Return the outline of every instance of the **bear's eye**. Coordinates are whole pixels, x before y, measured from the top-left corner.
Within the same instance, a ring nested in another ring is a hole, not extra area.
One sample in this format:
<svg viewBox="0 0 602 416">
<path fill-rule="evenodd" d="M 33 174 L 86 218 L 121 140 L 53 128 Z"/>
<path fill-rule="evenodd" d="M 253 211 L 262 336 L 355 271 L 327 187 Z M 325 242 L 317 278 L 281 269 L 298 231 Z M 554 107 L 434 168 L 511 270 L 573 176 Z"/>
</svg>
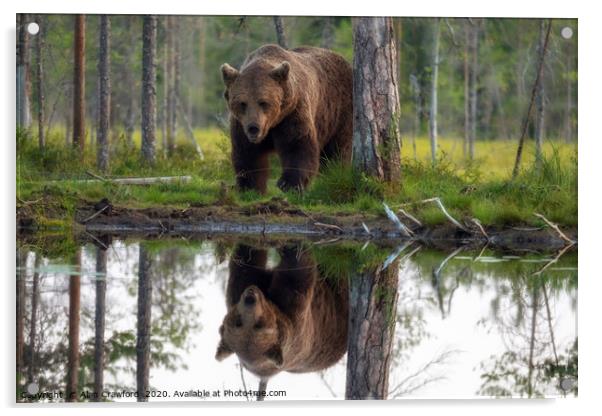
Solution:
<svg viewBox="0 0 602 416">
<path fill-rule="evenodd" d="M 247 103 L 245 102 L 240 102 L 238 105 L 239 109 L 241 112 L 245 112 L 247 107 Z"/>
<path fill-rule="evenodd" d="M 263 328 L 264 328 L 265 324 L 266 323 L 262 320 L 260 320 L 255 323 L 254 328 L 255 330 L 259 330 Z"/>
<path fill-rule="evenodd" d="M 259 101 L 259 105 L 263 110 L 267 110 L 269 107 L 270 106 L 268 102 L 264 101 Z"/>
</svg>

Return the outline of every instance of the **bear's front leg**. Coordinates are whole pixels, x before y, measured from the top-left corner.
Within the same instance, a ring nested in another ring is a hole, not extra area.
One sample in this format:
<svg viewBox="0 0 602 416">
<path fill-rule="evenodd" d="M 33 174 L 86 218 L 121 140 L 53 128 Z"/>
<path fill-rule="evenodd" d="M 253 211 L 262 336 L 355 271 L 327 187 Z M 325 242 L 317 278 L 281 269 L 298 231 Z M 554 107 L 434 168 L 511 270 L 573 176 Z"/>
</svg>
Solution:
<svg viewBox="0 0 602 416">
<path fill-rule="evenodd" d="M 232 120 L 231 125 L 232 161 L 235 172 L 237 188 L 242 191 L 249 190 L 255 190 L 263 194 L 266 192 L 270 166 L 269 163 L 269 155 L 273 148 L 270 148 L 269 143 L 264 142 L 257 144 L 251 143 L 246 136 L 242 127 L 238 121 Z"/>
<path fill-rule="evenodd" d="M 307 188 L 312 178 L 318 173 L 319 165 L 319 146 L 316 139 L 310 135 L 280 142 L 276 139 L 276 150 L 280 158 L 282 165 L 282 174 L 276 185 L 284 192 L 291 190 L 302 191 Z"/>
</svg>

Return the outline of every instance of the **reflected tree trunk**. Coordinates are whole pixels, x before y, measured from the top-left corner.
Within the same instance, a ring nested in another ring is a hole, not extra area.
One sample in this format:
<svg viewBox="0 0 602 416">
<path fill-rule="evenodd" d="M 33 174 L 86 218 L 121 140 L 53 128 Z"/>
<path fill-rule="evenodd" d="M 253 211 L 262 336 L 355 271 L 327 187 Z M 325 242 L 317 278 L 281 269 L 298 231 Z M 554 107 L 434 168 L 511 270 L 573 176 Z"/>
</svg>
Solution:
<svg viewBox="0 0 602 416">
<path fill-rule="evenodd" d="M 73 263 L 78 274 L 73 274 L 69 276 L 69 317 L 68 340 L 68 357 L 67 372 L 66 395 L 66 401 L 71 402 L 78 401 L 77 390 L 78 390 L 79 354 L 79 334 L 80 312 L 81 256 L 81 248 L 79 248 Z"/>
<path fill-rule="evenodd" d="M 104 382 L 105 353 L 104 346 L 105 319 L 106 311 L 105 300 L 106 296 L 107 270 L 107 252 L 105 249 L 97 248 L 96 255 L 96 271 L 97 275 L 96 280 L 95 322 L 94 368 L 94 401 L 100 401 L 102 397 L 102 393 Z"/>
<path fill-rule="evenodd" d="M 387 269 L 382 271 L 376 270 L 362 272 L 351 277 L 349 289 L 349 323 L 346 386 L 345 399 L 387 399 L 392 346 L 396 320 L 398 277 L 398 261 L 394 261 Z"/>
<path fill-rule="evenodd" d="M 142 245 L 140 246 L 139 261 L 138 292 L 137 331 L 136 351 L 137 363 L 136 375 L 138 396 L 138 401 L 147 401 L 145 394 L 149 384 L 149 361 L 150 355 L 151 323 L 152 280 L 151 267 L 151 258 L 146 248 Z"/>
<path fill-rule="evenodd" d="M 533 391 L 533 381 L 534 361 L 535 337 L 537 321 L 537 312 L 539 300 L 539 294 L 538 287 L 534 287 L 533 289 L 531 301 L 532 303 L 532 314 L 531 325 L 530 344 L 529 348 L 528 369 L 528 381 L 527 379 L 528 387 L 528 398 L 532 397 Z"/>
<path fill-rule="evenodd" d="M 41 262 L 41 256 L 37 253 L 35 257 L 33 279 L 31 297 L 31 309 L 30 330 L 29 353 L 30 353 L 28 367 L 28 382 L 31 383 L 34 381 L 35 367 L 36 340 L 37 334 L 37 316 L 39 293 L 39 270 Z"/>
<path fill-rule="evenodd" d="M 23 374 L 24 360 L 24 327 L 25 305 L 25 288 L 26 275 L 27 251 L 18 248 L 16 258 L 17 267 L 16 282 L 16 361 L 17 381 L 19 382 Z"/>
</svg>

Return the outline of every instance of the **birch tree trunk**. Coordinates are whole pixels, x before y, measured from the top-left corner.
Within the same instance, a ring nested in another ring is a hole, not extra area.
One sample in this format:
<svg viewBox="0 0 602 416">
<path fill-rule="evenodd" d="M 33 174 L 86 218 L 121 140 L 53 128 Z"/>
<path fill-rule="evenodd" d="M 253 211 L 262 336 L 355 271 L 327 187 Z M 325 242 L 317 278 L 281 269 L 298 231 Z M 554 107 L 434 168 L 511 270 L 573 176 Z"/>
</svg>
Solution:
<svg viewBox="0 0 602 416">
<path fill-rule="evenodd" d="M 396 320 L 398 277 L 398 261 L 394 261 L 385 271 L 373 270 L 367 271 L 351 276 L 349 291 L 349 326 L 345 399 L 386 399 L 388 394 L 388 385 L 392 345 Z"/>
<path fill-rule="evenodd" d="M 167 46 L 167 72 L 166 74 L 167 88 L 167 152 L 168 156 L 172 156 L 175 149 L 175 139 L 176 131 L 175 102 L 174 98 L 175 90 L 175 80 L 176 76 L 175 72 L 175 26 L 173 16 L 167 16 L 167 30 L 166 34 Z"/>
<path fill-rule="evenodd" d="M 65 400 L 68 402 L 78 401 L 78 376 L 80 360 L 79 351 L 79 335 L 80 313 L 80 283 L 81 275 L 69 275 L 69 307 L 68 346 L 67 380 L 66 387 L 66 396 Z M 77 252 L 74 264 L 79 274 L 81 271 L 81 247 Z"/>
<path fill-rule="evenodd" d="M 41 263 L 41 256 L 36 252 L 35 258 L 31 297 L 31 306 L 29 344 L 29 354 L 30 352 L 28 370 L 28 383 L 34 382 L 35 368 L 35 361 L 37 329 L 37 318 L 39 294 L 39 270 Z"/>
<path fill-rule="evenodd" d="M 93 401 L 101 401 L 104 382 L 105 352 L 104 345 L 105 320 L 106 310 L 105 300 L 106 298 L 107 266 L 107 252 L 105 249 L 97 248 L 96 253 L 96 271 L 97 275 L 96 286 L 95 313 L 95 331 L 94 354 L 94 391 L 95 395 Z"/>
<path fill-rule="evenodd" d="M 16 362 L 17 382 L 20 382 L 24 374 L 23 372 L 24 362 L 24 329 L 25 307 L 26 274 L 27 258 L 27 252 L 21 248 L 17 250 L 16 257 L 16 264 L 17 268 L 16 279 Z"/>
<path fill-rule="evenodd" d="M 98 113 L 99 117 L 98 121 L 97 142 L 97 168 L 102 172 L 107 172 L 109 165 L 109 131 L 111 90 L 110 71 L 110 42 L 111 38 L 110 31 L 110 18 L 106 15 L 100 16 L 100 31 L 99 50 L 98 73 L 99 80 Z"/>
<path fill-rule="evenodd" d="M 141 151 L 143 160 L 148 164 L 154 164 L 156 159 L 155 145 L 156 125 L 156 90 L 155 86 L 156 82 L 155 59 L 157 20 L 156 16 L 147 15 L 143 17 L 143 54 L 142 97 L 141 103 L 142 111 L 142 121 L 141 125 L 142 133 L 142 144 Z"/>
<path fill-rule="evenodd" d="M 537 88 L 536 99 L 536 113 L 535 136 L 535 162 L 537 166 L 540 166 L 542 161 L 542 149 L 545 121 L 545 66 L 543 66 L 541 70 L 540 80 Z M 546 33 L 546 26 L 545 21 L 543 18 L 540 22 L 540 27 L 538 47 L 538 59 L 540 62 L 543 58 L 544 48 Z"/>
<path fill-rule="evenodd" d="M 475 146 L 477 127 L 477 102 L 478 98 L 477 93 L 478 57 L 478 44 L 479 30 L 478 23 L 474 22 L 470 22 L 470 26 L 469 31 L 470 35 L 469 42 L 469 98 L 469 124 L 468 147 L 468 155 L 470 160 L 474 159 L 475 155 Z"/>
<path fill-rule="evenodd" d="M 401 141 L 398 126 L 398 119 L 400 112 L 397 72 L 397 52 L 395 47 L 392 17 L 372 17 L 368 18 L 353 18 L 353 41 L 354 49 L 353 72 L 353 105 L 354 121 L 353 144 L 353 167 L 377 178 L 390 182 L 397 182 L 401 180 L 400 154 Z"/>
<path fill-rule="evenodd" d="M 29 128 L 31 121 L 30 96 L 29 63 L 29 35 L 27 31 L 27 14 L 17 14 L 17 26 L 18 30 L 17 37 L 17 60 L 16 77 L 17 99 L 17 127 L 26 129 Z"/>
<path fill-rule="evenodd" d="M 137 401 L 147 401 L 145 393 L 149 386 L 149 361 L 150 357 L 151 321 L 152 280 L 151 275 L 151 259 L 149 253 L 143 245 L 140 245 L 139 260 L 138 293 L 137 326 L 137 332 L 136 351 L 137 363 L 136 374 L 138 397 Z"/>
<path fill-rule="evenodd" d="M 73 146 L 79 149 L 81 155 L 83 156 L 85 145 L 85 15 L 75 15 L 74 28 L 74 71 L 73 94 Z"/>
<path fill-rule="evenodd" d="M 36 17 L 40 27 L 39 32 L 36 37 L 35 48 L 36 59 L 37 63 L 36 68 L 36 81 L 38 89 L 37 102 L 38 100 L 38 142 L 40 150 L 44 149 L 46 144 L 44 127 L 45 129 L 45 97 L 44 90 L 45 86 L 44 79 L 43 54 L 44 43 L 45 19 L 44 20 L 40 14 Z"/>
<path fill-rule="evenodd" d="M 273 18 L 276 31 L 277 39 L 278 44 L 284 49 L 288 49 L 288 45 L 286 36 L 284 28 L 283 21 L 281 16 L 274 16 Z"/>
<path fill-rule="evenodd" d="M 430 139 L 432 164 L 435 165 L 437 160 L 437 127 L 438 105 L 438 82 L 439 62 L 440 26 L 441 20 L 437 18 L 433 28 L 433 43 L 432 58 L 431 91 L 429 117 L 429 135 Z"/>
</svg>

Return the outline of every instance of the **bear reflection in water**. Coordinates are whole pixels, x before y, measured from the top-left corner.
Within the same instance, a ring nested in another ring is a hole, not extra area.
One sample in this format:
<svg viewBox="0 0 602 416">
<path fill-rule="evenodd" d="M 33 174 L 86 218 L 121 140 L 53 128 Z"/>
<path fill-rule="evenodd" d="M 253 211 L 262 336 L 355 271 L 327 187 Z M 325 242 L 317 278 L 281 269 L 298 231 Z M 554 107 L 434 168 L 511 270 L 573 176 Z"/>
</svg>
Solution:
<svg viewBox="0 0 602 416">
<path fill-rule="evenodd" d="M 230 261 L 226 298 L 228 311 L 219 330 L 221 337 L 215 358 L 220 361 L 235 353 L 245 368 L 264 380 L 282 371 L 295 372 L 310 372 L 322 370 L 335 364 L 345 353 L 347 345 L 348 309 L 347 279 L 333 279 L 322 276 L 310 250 L 300 245 L 287 245 L 279 248 L 280 263 L 271 270 L 266 268 L 267 250 L 254 248 L 241 244 L 236 247 Z"/>
</svg>

